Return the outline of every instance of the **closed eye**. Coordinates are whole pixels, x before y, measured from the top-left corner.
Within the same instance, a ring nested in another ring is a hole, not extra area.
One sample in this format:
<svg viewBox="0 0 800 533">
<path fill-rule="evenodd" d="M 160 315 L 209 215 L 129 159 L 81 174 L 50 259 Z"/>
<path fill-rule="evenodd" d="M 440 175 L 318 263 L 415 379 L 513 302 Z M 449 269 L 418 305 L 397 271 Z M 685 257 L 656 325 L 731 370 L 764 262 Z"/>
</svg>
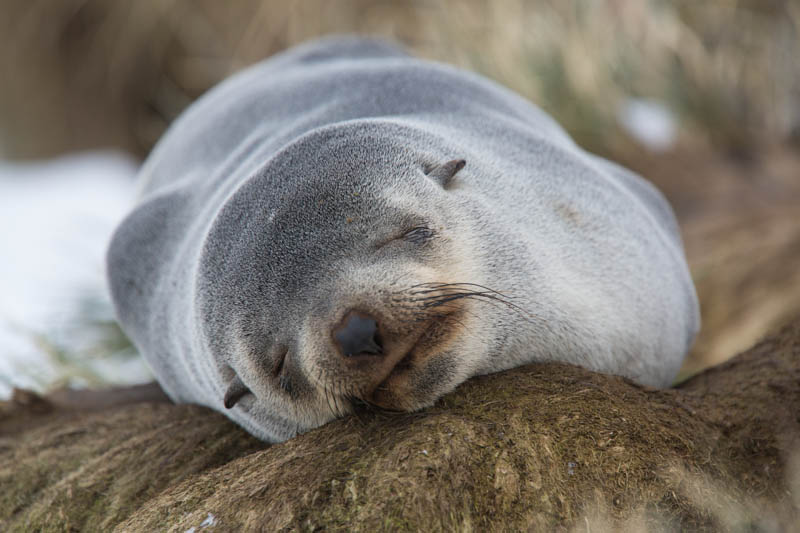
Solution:
<svg viewBox="0 0 800 533">
<path fill-rule="evenodd" d="M 434 234 L 433 230 L 427 227 L 423 226 L 419 226 L 411 229 L 405 233 L 402 237 L 405 240 L 417 244 L 421 244 L 429 240 Z"/>
</svg>

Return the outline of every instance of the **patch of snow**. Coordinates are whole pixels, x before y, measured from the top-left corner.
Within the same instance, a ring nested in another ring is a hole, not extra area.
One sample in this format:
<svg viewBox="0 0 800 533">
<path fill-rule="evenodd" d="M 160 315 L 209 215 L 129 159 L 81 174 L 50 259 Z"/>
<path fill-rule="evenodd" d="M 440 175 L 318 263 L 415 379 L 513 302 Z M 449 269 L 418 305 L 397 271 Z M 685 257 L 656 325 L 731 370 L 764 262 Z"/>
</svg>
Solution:
<svg viewBox="0 0 800 533">
<path fill-rule="evenodd" d="M 656 100 L 631 98 L 627 100 L 620 108 L 618 114 L 618 120 L 623 127 L 633 138 L 646 147 L 654 151 L 666 151 L 674 145 L 677 134 L 677 122 L 674 114 L 666 105 Z"/>
<path fill-rule="evenodd" d="M 8 397 L 13 385 L 37 389 L 40 383 L 51 380 L 58 372 L 34 337 L 62 329 L 73 318 L 78 301 L 87 296 L 98 305 L 105 318 L 111 319 L 111 307 L 105 283 L 104 264 L 105 249 L 115 226 L 131 207 L 135 194 L 134 179 L 137 165 L 131 158 L 116 152 L 89 152 L 42 162 L 13 163 L 0 161 L 0 247 L 3 259 L 0 263 L 0 398 Z M 98 371 L 114 383 L 135 383 L 149 380 L 149 373 L 141 360 L 137 358 L 119 368 L 102 368 Z M 62 340 L 70 347 L 84 346 L 91 339 L 80 338 L 80 332 L 72 332 L 72 338 Z"/>
<path fill-rule="evenodd" d="M 200 524 L 199 528 L 203 529 L 209 527 L 216 525 L 217 521 L 216 517 L 212 513 L 208 513 L 206 519 Z M 197 527 L 193 526 L 183 532 L 186 533 L 197 533 Z"/>
<path fill-rule="evenodd" d="M 200 527 L 208 527 L 212 526 L 216 524 L 216 518 L 212 513 L 208 513 L 208 515 L 206 519 L 200 524 Z"/>
</svg>

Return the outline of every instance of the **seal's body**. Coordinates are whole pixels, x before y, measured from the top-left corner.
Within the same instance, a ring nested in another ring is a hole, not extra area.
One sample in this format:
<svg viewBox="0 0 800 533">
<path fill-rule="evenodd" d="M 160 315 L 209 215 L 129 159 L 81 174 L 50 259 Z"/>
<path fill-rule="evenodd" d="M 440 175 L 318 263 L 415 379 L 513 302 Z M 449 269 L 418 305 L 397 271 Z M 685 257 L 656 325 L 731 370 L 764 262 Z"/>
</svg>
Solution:
<svg viewBox="0 0 800 533">
<path fill-rule="evenodd" d="M 427 406 L 468 378 L 536 361 L 564 361 L 602 372 L 620 374 L 647 385 L 668 386 L 698 330 L 697 303 L 673 215 L 660 193 L 636 175 L 580 149 L 552 119 L 520 97 L 478 76 L 443 65 L 414 59 L 386 43 L 354 38 L 322 40 L 282 53 L 233 77 L 205 95 L 177 120 L 141 169 L 142 193 L 138 206 L 118 228 L 108 254 L 109 275 L 118 317 L 171 399 L 218 408 L 261 439 L 279 441 L 329 421 L 362 401 L 392 409 L 411 410 Z"/>
</svg>

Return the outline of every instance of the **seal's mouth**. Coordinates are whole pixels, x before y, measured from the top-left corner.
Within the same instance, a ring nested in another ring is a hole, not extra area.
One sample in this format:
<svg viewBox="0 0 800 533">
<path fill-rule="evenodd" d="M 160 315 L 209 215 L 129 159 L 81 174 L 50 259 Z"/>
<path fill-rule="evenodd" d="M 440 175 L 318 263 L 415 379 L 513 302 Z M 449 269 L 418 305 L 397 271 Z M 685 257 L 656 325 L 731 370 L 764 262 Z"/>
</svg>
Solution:
<svg viewBox="0 0 800 533">
<path fill-rule="evenodd" d="M 414 367 L 414 362 L 417 357 L 417 351 L 433 326 L 432 326 L 423 331 L 423 332 L 411 347 L 404 357 L 398 361 L 384 379 L 376 386 L 375 390 L 386 389 L 388 385 L 388 383 L 399 376 L 406 374 Z"/>
<path fill-rule="evenodd" d="M 402 392 L 409 389 L 411 373 L 414 367 L 415 349 L 411 349 L 392 369 L 388 375 L 368 394 L 367 399 L 369 403 L 384 409 L 392 411 L 406 411 L 403 406 L 408 402 L 403 400 L 406 395 Z"/>
<path fill-rule="evenodd" d="M 373 390 L 368 396 L 369 402 L 382 408 L 390 410 L 405 411 L 412 410 L 416 404 L 409 396 L 413 394 L 411 379 L 414 371 L 422 367 L 429 358 L 434 357 L 443 341 L 452 334 L 454 320 L 449 315 L 434 320 L 425 328 L 405 355 L 397 362 L 386 376 Z"/>
<path fill-rule="evenodd" d="M 387 376 L 376 388 L 379 388 L 394 377 L 401 375 L 409 371 L 414 367 L 413 362 L 416 355 L 417 347 L 420 343 L 419 339 L 405 356 L 395 365 Z"/>
</svg>

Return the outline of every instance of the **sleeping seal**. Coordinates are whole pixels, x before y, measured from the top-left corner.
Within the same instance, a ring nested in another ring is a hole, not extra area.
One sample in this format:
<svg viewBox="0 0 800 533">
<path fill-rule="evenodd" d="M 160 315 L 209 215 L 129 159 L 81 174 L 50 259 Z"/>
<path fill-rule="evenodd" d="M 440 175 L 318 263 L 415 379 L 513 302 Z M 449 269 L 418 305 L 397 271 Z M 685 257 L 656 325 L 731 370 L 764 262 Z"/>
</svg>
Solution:
<svg viewBox="0 0 800 533">
<path fill-rule="evenodd" d="M 561 361 L 620 375 L 651 386 L 669 386 L 698 329 L 697 303 L 673 214 L 660 194 L 637 175 L 580 149 L 549 116 L 515 94 L 479 76 L 444 65 L 415 59 L 389 44 L 353 37 L 320 40 L 289 50 L 228 79 L 193 104 L 171 127 L 141 169 L 141 198 L 116 232 L 107 255 L 110 284 L 119 320 L 172 400 L 217 408 L 262 440 L 279 441 L 323 424 L 365 402 L 398 411 L 426 407 L 470 377 L 538 361 Z"/>
</svg>

